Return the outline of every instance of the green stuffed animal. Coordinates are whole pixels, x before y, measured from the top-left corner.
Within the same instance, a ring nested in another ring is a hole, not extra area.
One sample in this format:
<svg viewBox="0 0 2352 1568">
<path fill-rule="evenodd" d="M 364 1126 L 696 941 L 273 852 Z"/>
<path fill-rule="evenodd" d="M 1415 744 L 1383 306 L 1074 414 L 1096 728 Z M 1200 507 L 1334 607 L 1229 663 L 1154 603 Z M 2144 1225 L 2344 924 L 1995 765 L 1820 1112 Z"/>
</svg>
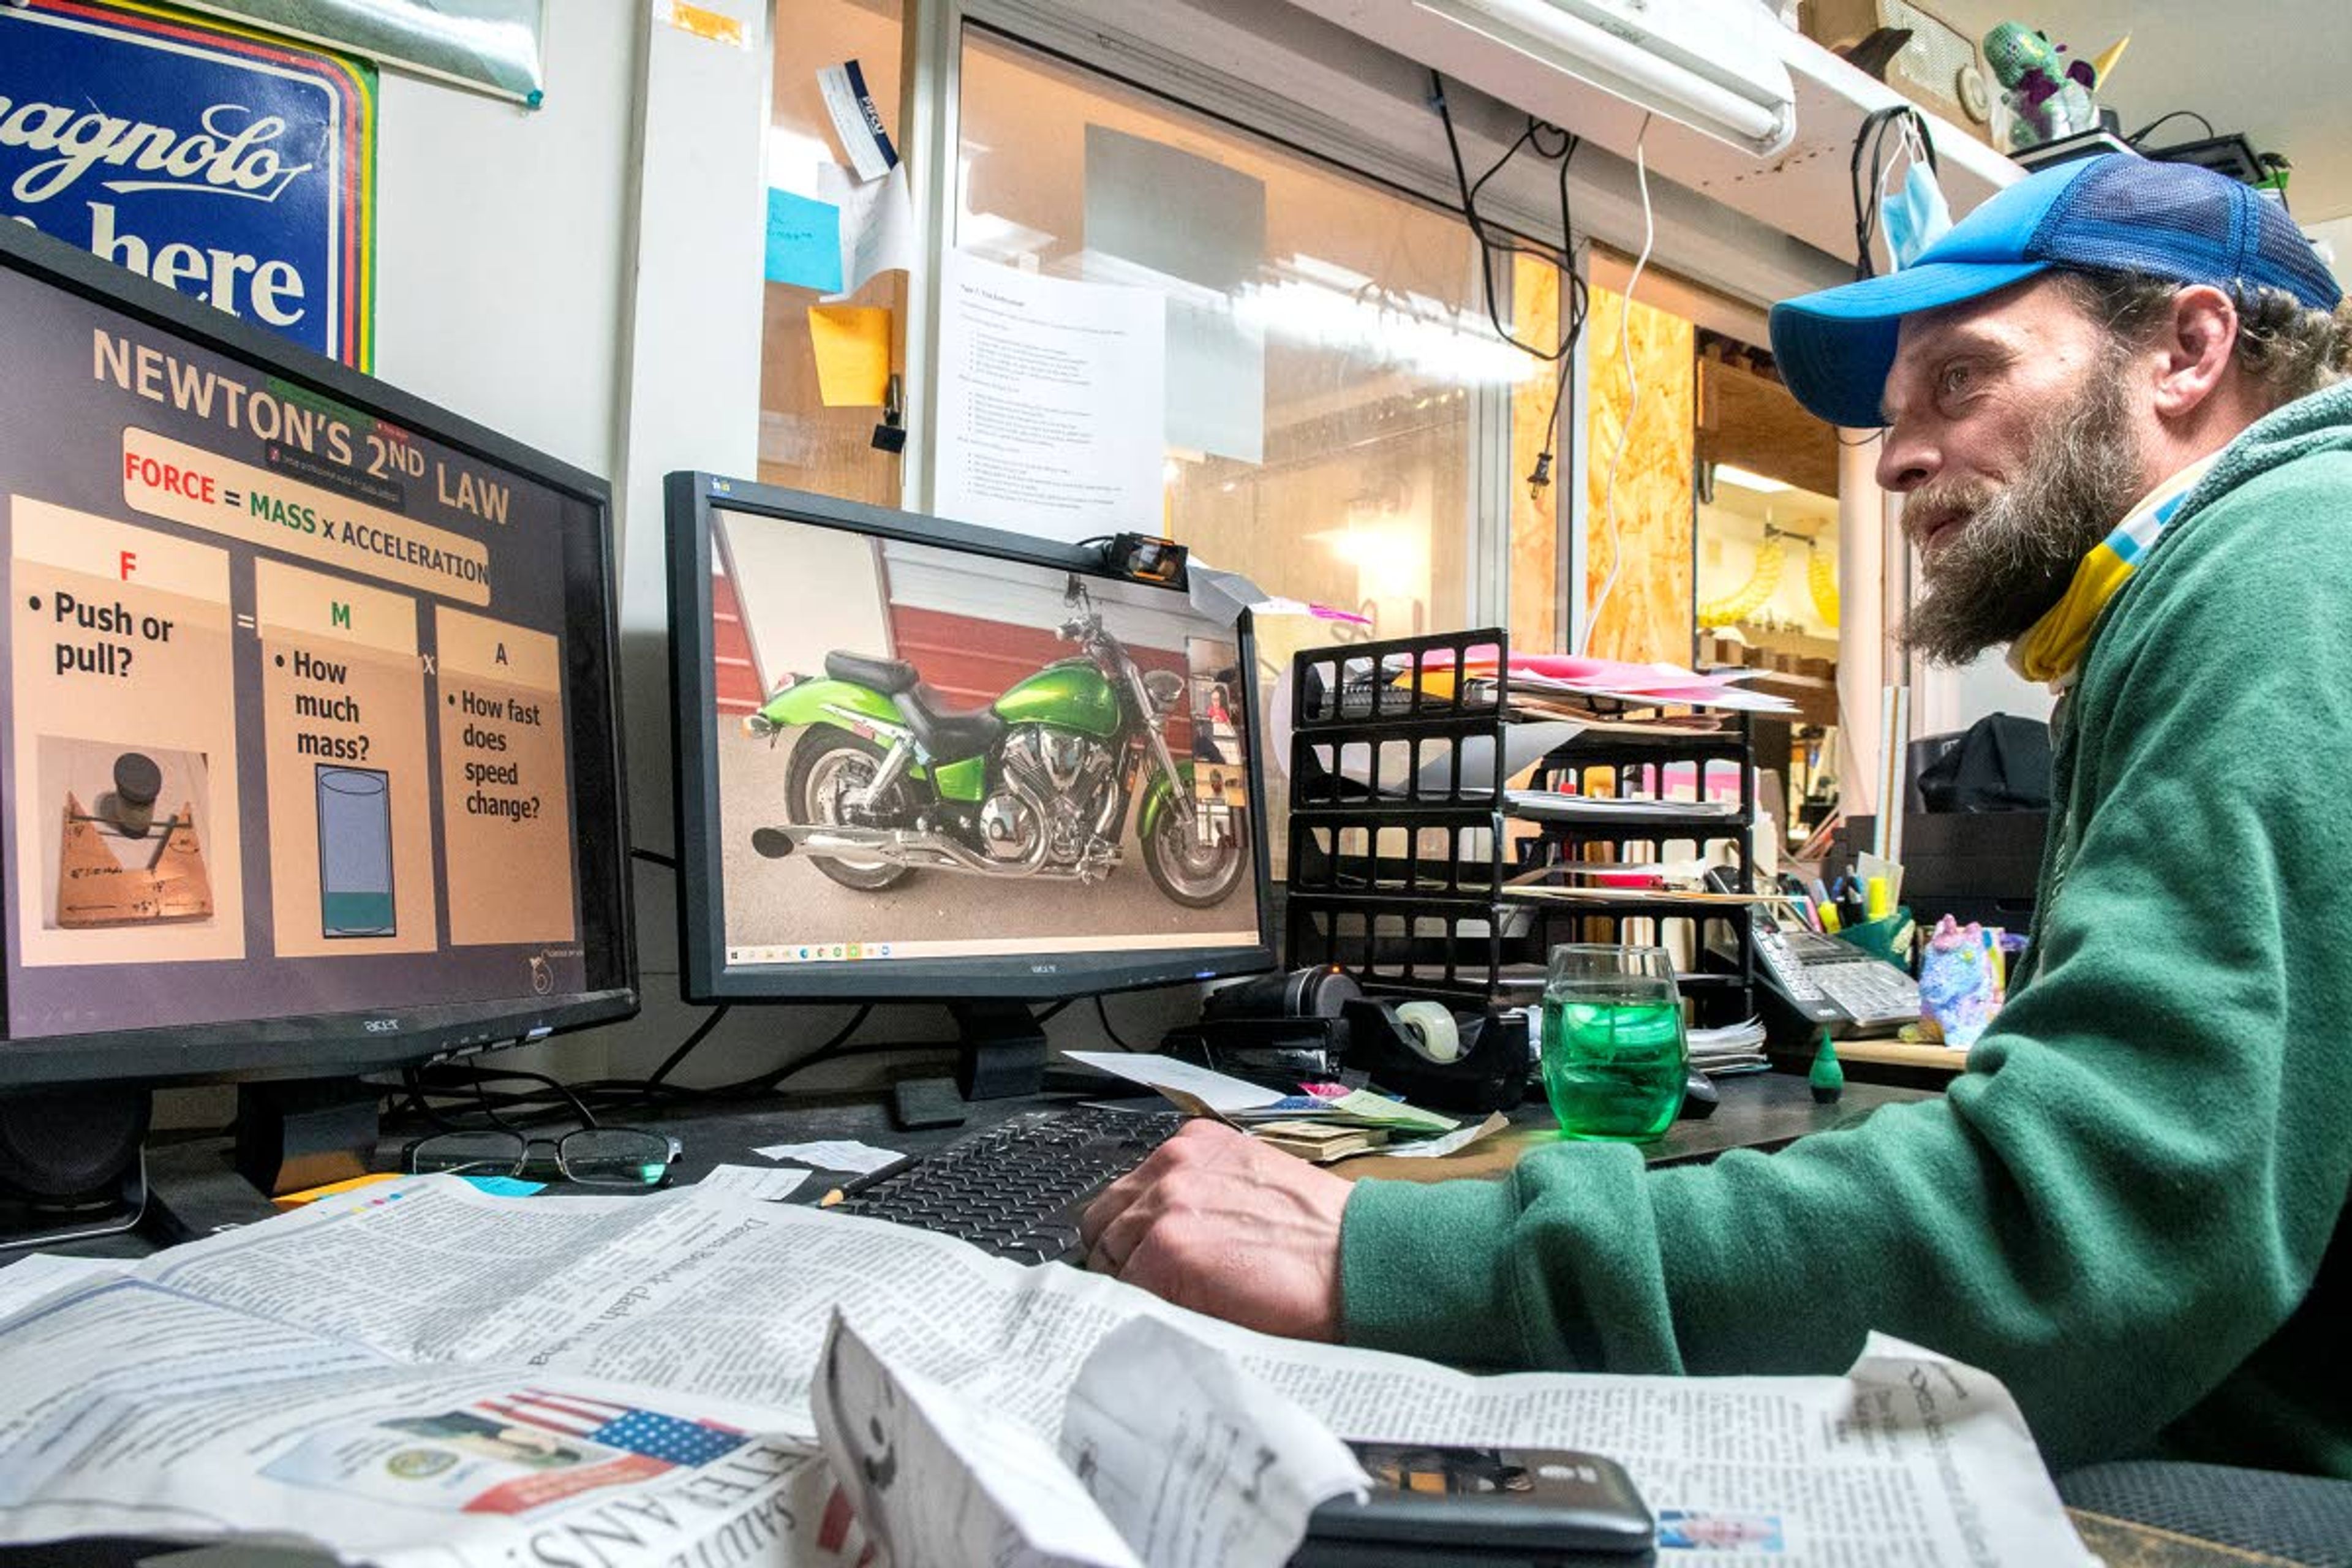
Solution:
<svg viewBox="0 0 2352 1568">
<path fill-rule="evenodd" d="M 1986 35 L 1982 44 L 1987 64 L 2004 90 L 2003 97 L 2012 112 L 2008 140 L 2012 153 L 2096 126 L 2096 113 L 2091 91 L 2097 82 L 2095 68 L 2084 60 L 2061 61 L 2063 47 L 2053 44 L 2047 35 L 2017 21 L 2001 23 Z"/>
</svg>

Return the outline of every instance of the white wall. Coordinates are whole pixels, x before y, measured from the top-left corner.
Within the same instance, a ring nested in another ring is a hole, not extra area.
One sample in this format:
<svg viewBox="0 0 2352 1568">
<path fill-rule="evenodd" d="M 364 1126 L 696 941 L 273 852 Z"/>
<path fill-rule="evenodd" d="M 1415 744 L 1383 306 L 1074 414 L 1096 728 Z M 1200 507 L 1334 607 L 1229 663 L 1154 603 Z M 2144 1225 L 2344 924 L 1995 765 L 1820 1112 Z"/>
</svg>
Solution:
<svg viewBox="0 0 2352 1568">
<path fill-rule="evenodd" d="M 377 231 L 376 374 L 386 381 L 593 473 L 610 477 L 616 468 L 627 235 L 635 185 L 632 143 L 639 39 L 637 0 L 572 0 L 548 10 L 546 104 L 539 110 L 385 70 L 380 79 Z"/>
<path fill-rule="evenodd" d="M 643 0 L 571 0 L 548 11 L 546 103 L 538 110 L 387 69 L 379 74 L 374 374 L 392 384 L 602 477 L 616 472 L 624 401 L 625 279 L 635 183 L 633 153 Z M 163 1126 L 218 1125 L 233 1103 L 227 1089 L 190 1089 L 162 1096 L 157 1116 Z"/>
</svg>

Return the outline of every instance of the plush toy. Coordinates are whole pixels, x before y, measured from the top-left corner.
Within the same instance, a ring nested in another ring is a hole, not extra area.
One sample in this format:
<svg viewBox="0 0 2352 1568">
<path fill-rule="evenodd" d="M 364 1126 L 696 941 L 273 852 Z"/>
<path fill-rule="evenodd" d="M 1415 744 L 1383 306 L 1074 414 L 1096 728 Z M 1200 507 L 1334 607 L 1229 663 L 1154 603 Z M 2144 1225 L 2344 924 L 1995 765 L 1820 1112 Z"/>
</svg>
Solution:
<svg viewBox="0 0 2352 1568">
<path fill-rule="evenodd" d="M 2064 47 L 2053 43 L 2046 34 L 2014 21 L 2000 24 L 1986 35 L 1982 44 L 1987 65 L 2002 89 L 2012 115 L 2009 136 L 2010 151 L 2019 151 L 2096 126 L 2096 113 L 2092 95 L 2102 80 L 2101 64 L 2109 65 L 2121 54 L 2122 43 L 2108 49 L 2097 63 L 2079 58 L 2062 62 Z"/>
</svg>

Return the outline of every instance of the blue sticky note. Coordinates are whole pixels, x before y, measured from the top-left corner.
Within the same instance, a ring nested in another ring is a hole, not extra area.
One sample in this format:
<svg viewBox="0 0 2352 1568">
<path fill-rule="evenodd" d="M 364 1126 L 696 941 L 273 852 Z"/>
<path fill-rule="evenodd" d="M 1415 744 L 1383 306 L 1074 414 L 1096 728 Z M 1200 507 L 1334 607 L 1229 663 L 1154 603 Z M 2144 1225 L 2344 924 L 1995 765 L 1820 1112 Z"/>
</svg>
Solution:
<svg viewBox="0 0 2352 1568">
<path fill-rule="evenodd" d="M 840 210 L 836 205 L 772 187 L 767 193 L 764 272 L 766 279 L 829 293 L 841 292 Z"/>
<path fill-rule="evenodd" d="M 546 1184 L 528 1181 L 506 1175 L 467 1175 L 460 1178 L 481 1191 L 492 1195 L 519 1197 L 530 1195 L 543 1191 Z"/>
</svg>

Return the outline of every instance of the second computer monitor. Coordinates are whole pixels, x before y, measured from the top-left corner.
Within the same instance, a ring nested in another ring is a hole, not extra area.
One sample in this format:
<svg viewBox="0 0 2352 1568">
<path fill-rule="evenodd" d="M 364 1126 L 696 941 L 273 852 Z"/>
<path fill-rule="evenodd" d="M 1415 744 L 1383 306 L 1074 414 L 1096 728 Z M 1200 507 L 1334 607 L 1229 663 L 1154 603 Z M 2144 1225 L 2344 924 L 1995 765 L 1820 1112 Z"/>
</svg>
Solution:
<svg viewBox="0 0 2352 1568">
<path fill-rule="evenodd" d="M 1262 969 L 1273 962 L 1250 627 L 1197 609 L 1180 584 L 1134 583 L 1108 573 L 1098 552 L 702 475 L 677 474 L 669 489 L 686 986 L 696 998 L 1048 998 Z"/>
</svg>

